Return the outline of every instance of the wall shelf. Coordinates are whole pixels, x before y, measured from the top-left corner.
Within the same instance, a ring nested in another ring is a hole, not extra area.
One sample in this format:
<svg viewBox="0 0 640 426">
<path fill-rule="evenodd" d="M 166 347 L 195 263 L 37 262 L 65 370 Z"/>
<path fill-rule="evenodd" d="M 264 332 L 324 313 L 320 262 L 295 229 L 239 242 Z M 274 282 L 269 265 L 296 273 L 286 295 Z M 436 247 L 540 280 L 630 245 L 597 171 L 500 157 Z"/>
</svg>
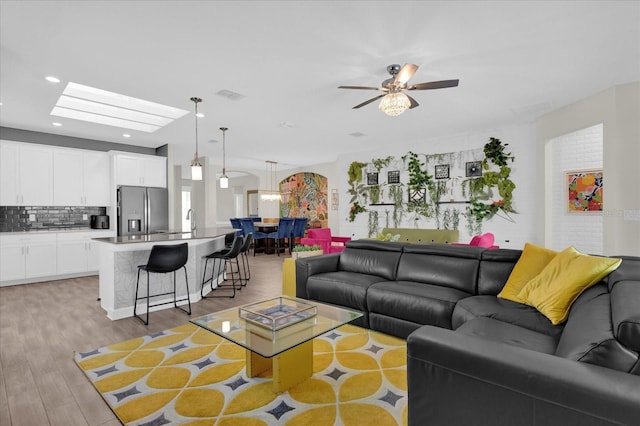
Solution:
<svg viewBox="0 0 640 426">
<path fill-rule="evenodd" d="M 369 206 L 393 206 L 396 204 L 392 203 L 376 203 L 372 204 L 369 204 Z"/>
<path fill-rule="evenodd" d="M 468 204 L 471 202 L 469 201 L 439 201 L 435 204 Z"/>
</svg>

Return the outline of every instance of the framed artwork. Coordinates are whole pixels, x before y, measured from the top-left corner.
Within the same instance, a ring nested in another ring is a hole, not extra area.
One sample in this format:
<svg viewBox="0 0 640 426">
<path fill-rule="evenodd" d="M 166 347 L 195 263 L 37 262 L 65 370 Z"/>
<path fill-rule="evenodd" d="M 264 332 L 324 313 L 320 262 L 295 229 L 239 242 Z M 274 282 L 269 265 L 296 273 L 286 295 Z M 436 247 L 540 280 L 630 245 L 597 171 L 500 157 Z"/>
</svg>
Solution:
<svg viewBox="0 0 640 426">
<path fill-rule="evenodd" d="M 434 176 L 435 174 L 435 179 L 448 179 L 450 176 L 450 167 L 447 163 L 443 165 L 435 165 L 435 171 Z"/>
<path fill-rule="evenodd" d="M 388 180 L 388 184 L 396 184 L 400 183 L 400 171 L 388 171 L 387 176 L 388 174 L 387 182 Z"/>
<path fill-rule="evenodd" d="M 582 170 L 565 172 L 565 185 L 567 189 L 567 204 L 568 212 L 573 213 L 591 213 L 603 211 L 603 173 L 601 169 L 592 169 L 588 170 Z"/>
<path fill-rule="evenodd" d="M 411 203 L 416 203 L 425 202 L 426 200 L 426 190 L 424 187 L 423 189 L 415 190 L 409 189 L 408 192 L 408 202 Z"/>
<path fill-rule="evenodd" d="M 471 162 L 466 162 L 465 167 L 465 176 L 468 177 L 477 177 L 482 176 L 482 162 L 480 161 L 473 161 Z"/>
<path fill-rule="evenodd" d="M 372 173 L 367 173 L 367 185 L 377 185 L 378 183 L 378 172 L 370 172 Z"/>
<path fill-rule="evenodd" d="M 331 209 L 334 210 L 338 210 L 339 204 L 338 190 L 336 189 L 331 189 Z"/>
</svg>

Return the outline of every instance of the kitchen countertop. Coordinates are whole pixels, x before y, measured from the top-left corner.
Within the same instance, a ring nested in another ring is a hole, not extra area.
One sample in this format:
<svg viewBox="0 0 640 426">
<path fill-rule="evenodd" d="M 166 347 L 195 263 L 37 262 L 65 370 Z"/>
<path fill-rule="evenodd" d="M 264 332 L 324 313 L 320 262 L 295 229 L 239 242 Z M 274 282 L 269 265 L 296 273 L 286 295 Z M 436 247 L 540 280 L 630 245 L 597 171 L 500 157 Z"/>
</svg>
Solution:
<svg viewBox="0 0 640 426">
<path fill-rule="evenodd" d="M 209 228 L 197 229 L 191 232 L 167 232 L 151 234 L 147 234 L 122 236 L 102 238 L 94 238 L 93 241 L 115 244 L 127 244 L 138 243 L 182 241 L 187 241 L 197 239 L 201 239 L 214 238 L 237 232 L 237 229 L 222 227 L 220 228 Z"/>
<path fill-rule="evenodd" d="M 108 231 L 116 232 L 115 230 L 105 229 L 94 229 L 86 227 L 58 227 L 60 228 L 33 229 L 21 231 L 0 232 L 0 236 L 19 235 L 46 234 L 62 233 L 81 232 L 110 232 Z"/>
</svg>

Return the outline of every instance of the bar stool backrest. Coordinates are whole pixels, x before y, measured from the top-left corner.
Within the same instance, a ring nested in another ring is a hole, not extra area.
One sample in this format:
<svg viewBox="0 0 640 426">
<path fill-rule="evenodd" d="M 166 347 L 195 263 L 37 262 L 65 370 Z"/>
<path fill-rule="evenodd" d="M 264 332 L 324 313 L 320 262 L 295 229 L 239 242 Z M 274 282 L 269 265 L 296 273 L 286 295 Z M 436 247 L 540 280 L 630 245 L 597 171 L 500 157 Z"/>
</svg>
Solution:
<svg viewBox="0 0 640 426">
<path fill-rule="evenodd" d="M 251 232 L 244 237 L 244 241 L 243 243 L 240 251 L 243 253 L 248 252 L 249 249 L 253 240 L 253 235 Z"/>
<path fill-rule="evenodd" d="M 163 273 L 172 272 L 178 270 L 186 264 L 188 257 L 188 243 L 181 243 L 183 244 L 171 245 L 153 245 L 145 270 L 150 272 Z"/>
</svg>

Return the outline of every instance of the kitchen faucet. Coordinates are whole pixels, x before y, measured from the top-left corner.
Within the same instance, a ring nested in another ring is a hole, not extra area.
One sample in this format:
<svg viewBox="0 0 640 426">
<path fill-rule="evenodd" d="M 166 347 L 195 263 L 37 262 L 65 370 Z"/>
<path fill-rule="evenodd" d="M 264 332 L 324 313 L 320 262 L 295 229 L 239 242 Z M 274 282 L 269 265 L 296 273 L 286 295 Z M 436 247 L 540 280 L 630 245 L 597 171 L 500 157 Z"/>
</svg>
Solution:
<svg viewBox="0 0 640 426">
<path fill-rule="evenodd" d="M 187 213 L 186 218 L 186 220 L 190 220 L 191 228 L 192 232 L 196 227 L 195 212 L 190 208 Z"/>
</svg>

